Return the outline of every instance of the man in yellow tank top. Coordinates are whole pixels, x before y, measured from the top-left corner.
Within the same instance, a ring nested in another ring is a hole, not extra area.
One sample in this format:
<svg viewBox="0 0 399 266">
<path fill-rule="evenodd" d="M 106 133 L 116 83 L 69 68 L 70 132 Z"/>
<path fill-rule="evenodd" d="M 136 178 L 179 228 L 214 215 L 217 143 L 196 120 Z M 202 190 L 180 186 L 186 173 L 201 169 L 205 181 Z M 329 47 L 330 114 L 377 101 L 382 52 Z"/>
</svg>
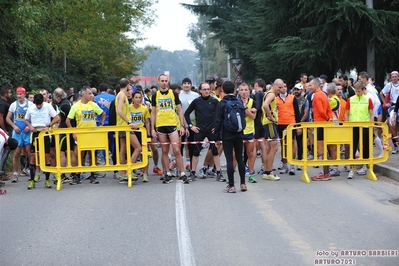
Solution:
<svg viewBox="0 0 399 266">
<path fill-rule="evenodd" d="M 133 129 L 138 129 L 138 126 L 131 121 L 130 116 L 128 96 L 129 94 L 131 97 L 132 90 L 128 79 L 122 78 L 119 82 L 120 87 L 120 91 L 117 95 L 115 100 L 116 118 L 116 126 L 124 126 L 129 125 Z M 130 139 L 130 143 L 134 150 L 133 154 L 131 156 L 131 162 L 135 163 L 142 150 L 141 144 L 133 131 L 131 131 L 129 135 Z M 120 149 L 119 156 L 121 164 L 126 164 L 127 160 L 126 153 L 127 149 L 126 144 L 126 132 L 119 132 L 119 139 Z M 126 171 L 124 170 L 120 172 L 119 182 L 124 183 Z M 139 179 L 137 177 L 133 177 L 132 181 L 136 181 Z"/>
<path fill-rule="evenodd" d="M 280 79 L 276 79 L 273 84 L 271 89 L 266 93 L 264 97 L 264 101 L 262 107 L 263 114 L 262 115 L 262 124 L 264 127 L 264 144 L 262 147 L 262 159 L 264 166 L 264 170 L 263 179 L 277 181 L 281 178 L 272 172 L 275 155 L 278 150 L 278 144 L 277 140 L 279 136 L 277 130 L 278 117 L 277 110 L 276 96 L 284 87 L 284 82 Z"/>
<path fill-rule="evenodd" d="M 158 77 L 158 82 L 160 86 L 160 90 L 153 94 L 152 99 L 151 126 L 151 134 L 154 138 L 158 138 L 161 143 L 171 142 L 174 154 L 176 158 L 177 168 L 180 173 L 180 179 L 186 184 L 190 183 L 184 171 L 184 167 L 179 143 L 180 141 L 180 137 L 186 133 L 187 123 L 186 123 L 182 112 L 181 103 L 177 94 L 170 89 L 168 85 L 168 77 L 161 73 Z M 163 183 L 167 184 L 172 181 L 169 164 L 169 159 L 168 155 L 169 149 L 169 144 L 161 144 L 162 149 L 162 153 L 163 179 Z M 177 129 L 176 113 L 175 108 L 177 108 L 177 113 L 179 117 L 181 126 L 180 129 L 180 135 Z"/>
<path fill-rule="evenodd" d="M 71 108 L 65 122 L 68 128 L 72 128 L 71 120 L 74 119 L 76 120 L 76 128 L 96 127 L 96 115 L 101 115 L 101 126 L 103 125 L 106 118 L 105 112 L 95 103 L 91 101 L 93 95 L 90 87 L 84 86 L 80 92 L 81 100 L 75 103 Z M 90 183 L 98 184 L 99 182 L 95 177 L 93 172 L 91 172 Z M 84 160 L 86 152 L 84 150 L 81 155 L 82 160 Z M 77 182 L 80 183 L 80 174 L 77 174 Z M 73 134 L 74 141 L 77 141 L 77 135 Z M 94 163 L 94 158 L 91 157 L 93 165 Z M 76 147 L 75 145 L 75 155 L 76 153 Z"/>
</svg>

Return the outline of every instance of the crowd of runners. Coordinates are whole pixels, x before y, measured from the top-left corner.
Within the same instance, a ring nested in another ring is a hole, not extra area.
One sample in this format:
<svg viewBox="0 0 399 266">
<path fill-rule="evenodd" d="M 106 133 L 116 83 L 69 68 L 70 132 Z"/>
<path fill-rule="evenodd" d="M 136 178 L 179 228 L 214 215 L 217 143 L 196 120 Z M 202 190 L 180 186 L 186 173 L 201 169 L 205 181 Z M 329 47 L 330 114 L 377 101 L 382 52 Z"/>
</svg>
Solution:
<svg viewBox="0 0 399 266">
<path fill-rule="evenodd" d="M 32 190 L 44 175 L 45 188 L 51 188 L 50 173 L 41 171 L 35 155 L 39 148 L 33 143 L 39 132 L 59 128 L 82 128 L 113 125 L 120 126 L 128 125 L 134 130 L 144 126 L 151 141 L 150 146 L 152 153 L 152 170 L 147 167 L 134 171 L 134 181 L 141 180 L 148 183 L 148 174 L 160 175 L 161 182 L 167 184 L 177 179 L 186 184 L 196 180 L 212 177 L 221 182 L 228 182 L 224 192 L 235 193 L 234 172 L 238 173 L 241 191 L 247 191 L 246 182 L 257 183 L 256 175 L 261 175 L 263 180 L 278 181 L 284 175 L 293 175 L 302 170 L 300 166 L 288 165 L 287 160 L 283 158 L 277 168 L 273 167 L 283 132 L 291 124 L 309 122 L 326 122 L 353 121 L 362 122 L 379 121 L 388 123 L 392 137 L 392 154 L 399 153 L 398 144 L 396 138 L 399 126 L 398 120 L 399 72 L 391 71 L 383 88 L 379 87 L 366 72 L 360 72 L 356 82 L 343 74 L 328 83 L 325 74 L 318 77 L 309 76 L 304 73 L 292 88 L 282 79 L 276 79 L 270 85 L 260 78 L 252 84 L 241 83 L 238 87 L 232 82 L 210 76 L 195 89 L 189 78 L 183 79 L 181 85 L 169 83 L 168 76 L 163 74 L 158 76 L 158 84 L 146 89 L 130 84 L 129 79 L 123 78 L 113 87 L 104 83 L 93 89 L 88 83 L 78 90 L 57 88 L 51 94 L 45 89 L 34 95 L 21 86 L 14 89 L 4 85 L 0 90 L 0 146 L 1 150 L 0 169 L 0 181 L 19 182 L 22 175 L 28 176 L 28 189 Z M 304 131 L 297 129 L 293 135 L 292 144 L 294 156 L 301 161 L 305 155 L 310 160 L 324 159 L 324 153 L 333 160 L 340 156 L 346 159 L 355 158 L 360 150 L 364 159 L 370 158 L 369 138 L 373 138 L 378 154 L 382 157 L 383 149 L 381 132 L 377 129 L 370 137 L 368 128 L 353 128 L 353 154 L 349 154 L 349 145 L 341 145 L 340 150 L 334 145 L 328 146 L 327 150 L 323 150 L 323 128 L 317 128 L 317 151 L 313 150 L 313 130 Z M 127 162 L 126 138 L 129 137 L 131 146 L 131 161 L 136 162 L 141 159 L 142 146 L 140 133 L 132 132 L 109 133 L 110 155 L 98 150 L 94 159 L 87 156 L 88 163 L 102 164 L 105 156 L 111 156 L 115 162 L 115 138 L 119 139 L 119 156 L 121 165 Z M 72 165 L 76 165 L 76 134 L 60 136 L 60 158 L 55 158 L 55 138 L 45 137 L 45 165 L 52 166 L 58 159 L 63 167 L 67 167 L 67 157 L 70 156 Z M 325 181 L 346 171 L 348 180 L 367 173 L 367 164 L 356 170 L 353 165 L 346 165 L 341 169 L 333 165 L 323 167 L 319 174 L 311 178 L 315 181 Z M 96 184 L 105 173 L 73 173 L 61 176 L 62 182 L 76 185 L 86 178 L 90 179 L 90 183 Z M 114 171 L 114 178 L 121 183 L 127 183 L 127 171 Z M 5 168 L 8 156 L 13 148 L 12 173 L 6 173 Z M 254 169 L 257 156 L 262 159 L 262 169 Z M 221 156 L 225 156 L 227 173 L 222 173 Z M 199 157 L 203 148 L 208 148 L 201 166 Z M 16 102 L 9 103 L 13 91 L 17 98 Z M 232 121 L 230 114 L 231 110 L 238 114 Z M 227 122 L 239 128 L 231 130 Z M 359 133 L 363 136 L 363 143 L 359 143 Z"/>
</svg>

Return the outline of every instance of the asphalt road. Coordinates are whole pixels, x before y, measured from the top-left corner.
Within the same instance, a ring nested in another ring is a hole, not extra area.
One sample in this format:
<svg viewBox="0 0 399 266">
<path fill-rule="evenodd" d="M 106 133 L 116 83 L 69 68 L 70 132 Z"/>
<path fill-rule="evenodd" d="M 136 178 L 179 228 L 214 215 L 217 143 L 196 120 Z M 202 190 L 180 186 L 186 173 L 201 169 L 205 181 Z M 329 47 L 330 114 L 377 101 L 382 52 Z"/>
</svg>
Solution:
<svg viewBox="0 0 399 266">
<path fill-rule="evenodd" d="M 347 180 L 345 174 L 330 181 L 306 183 L 300 182 L 298 172 L 296 176 L 281 175 L 281 181 L 264 181 L 259 175 L 257 184 L 248 183 L 248 191 L 229 195 L 221 191 L 227 185 L 209 178 L 184 185 L 178 181 L 166 185 L 161 183 L 158 176 L 151 175 L 149 184 L 138 181 L 129 189 L 126 184 L 119 184 L 109 173 L 97 186 L 85 180 L 82 185 L 73 186 L 65 185 L 61 191 L 44 189 L 44 181 L 38 183 L 35 190 L 27 191 L 27 177 L 22 177 L 19 183 L 5 185 L 8 193 L 0 196 L 0 218 L 1 232 L 0 265 L 229 265 L 316 265 L 319 259 L 334 259 L 334 265 L 399 265 L 398 251 L 399 247 L 399 183 L 383 176 L 376 183 L 359 176 L 352 180 Z M 370 256 L 373 250 L 395 251 L 389 256 Z M 344 254 L 350 252 L 360 251 L 367 254 Z M 316 174 L 319 170 L 311 168 L 309 174 Z M 260 169 L 260 159 L 257 159 L 256 170 Z"/>
</svg>

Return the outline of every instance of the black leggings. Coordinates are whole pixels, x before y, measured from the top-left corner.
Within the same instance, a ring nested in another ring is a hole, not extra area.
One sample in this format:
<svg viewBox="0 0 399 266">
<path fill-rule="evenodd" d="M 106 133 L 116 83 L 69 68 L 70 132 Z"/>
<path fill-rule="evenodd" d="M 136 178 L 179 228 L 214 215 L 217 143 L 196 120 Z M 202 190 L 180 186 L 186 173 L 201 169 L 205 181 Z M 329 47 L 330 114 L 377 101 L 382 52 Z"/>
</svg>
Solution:
<svg viewBox="0 0 399 266">
<path fill-rule="evenodd" d="M 242 155 L 243 147 L 243 138 L 233 138 L 235 139 L 223 140 L 223 148 L 225 155 L 227 166 L 227 174 L 230 186 L 234 186 L 234 177 L 233 154 L 233 148 L 238 165 L 238 169 L 240 178 L 240 184 L 245 184 L 245 166 Z"/>
</svg>

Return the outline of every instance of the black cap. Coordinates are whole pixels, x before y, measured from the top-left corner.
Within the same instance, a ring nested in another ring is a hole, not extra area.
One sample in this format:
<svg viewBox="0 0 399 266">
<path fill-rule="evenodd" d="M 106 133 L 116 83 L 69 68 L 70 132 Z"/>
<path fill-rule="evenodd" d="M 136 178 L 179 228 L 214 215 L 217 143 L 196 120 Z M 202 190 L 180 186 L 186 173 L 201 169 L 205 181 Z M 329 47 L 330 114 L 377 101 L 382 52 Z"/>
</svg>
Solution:
<svg viewBox="0 0 399 266">
<path fill-rule="evenodd" d="M 187 77 L 183 79 L 182 84 L 184 84 L 186 82 L 190 83 L 191 84 L 192 84 L 191 80 Z"/>
</svg>

